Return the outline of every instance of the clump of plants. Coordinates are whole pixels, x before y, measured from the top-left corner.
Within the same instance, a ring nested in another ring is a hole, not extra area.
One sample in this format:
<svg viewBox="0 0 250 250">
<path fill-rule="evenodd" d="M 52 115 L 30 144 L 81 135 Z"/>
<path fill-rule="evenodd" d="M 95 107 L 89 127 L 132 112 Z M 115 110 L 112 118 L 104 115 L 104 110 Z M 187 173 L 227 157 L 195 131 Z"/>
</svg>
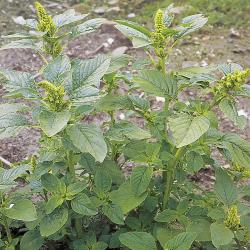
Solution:
<svg viewBox="0 0 250 250">
<path fill-rule="evenodd" d="M 200 14 L 186 17 L 178 26 L 173 27 L 172 5 L 155 13 L 155 30 L 150 30 L 135 23 L 121 20 L 114 22 L 114 26 L 131 40 L 135 48 L 144 48 L 149 58 L 143 71 L 132 58 L 118 51 L 84 60 L 69 58 L 64 51 L 66 41 L 96 30 L 105 20 L 100 18 L 84 21 L 87 15 L 78 15 L 72 9 L 52 18 L 40 3 L 36 3 L 37 20 L 29 19 L 23 25 L 31 31 L 8 36 L 12 41 L 1 49 L 31 48 L 39 54 L 44 64 L 37 75 L 1 68 L 0 72 L 5 78 L 6 98 L 23 98 L 29 105 L 11 102 L 0 104 L 0 138 L 13 137 L 25 128 L 39 128 L 41 132 L 39 151 L 22 162 L 14 164 L 8 169 L 0 168 L 1 220 L 1 248 L 6 250 L 17 249 L 56 249 L 93 250 L 116 249 L 149 250 L 159 249 L 170 250 L 203 249 L 247 249 L 250 244 L 250 213 L 249 202 L 250 190 L 244 179 L 250 177 L 250 143 L 234 133 L 220 131 L 218 118 L 213 109 L 217 107 L 242 130 L 246 124 L 246 118 L 237 114 L 236 101 L 239 96 L 249 98 L 250 94 L 246 80 L 250 73 L 237 64 L 224 64 L 216 66 L 187 68 L 170 71 L 168 67 L 171 50 L 184 37 L 202 27 L 208 20 Z M 190 180 L 189 176 L 208 166 L 214 169 L 216 181 L 213 190 L 208 190 Z M 106 120 L 99 125 L 87 121 L 99 112 L 106 113 Z M 186 102 L 181 95 L 189 88 L 197 90 L 197 97 Z M 153 101 L 156 96 L 165 98 L 163 109 L 153 109 Z M 213 151 L 219 151 L 229 167 L 224 168 L 214 156 Z M 121 84 L 126 85 L 127 92 L 120 95 L 118 89 Z M 129 62 L 134 63 L 129 74 L 123 69 Z M 116 119 L 120 110 L 125 114 L 125 120 Z M 135 117 L 143 121 L 143 128 L 134 122 Z M 133 164 L 132 170 L 128 175 L 127 166 Z M 19 186 L 21 180 L 25 185 Z"/>
</svg>

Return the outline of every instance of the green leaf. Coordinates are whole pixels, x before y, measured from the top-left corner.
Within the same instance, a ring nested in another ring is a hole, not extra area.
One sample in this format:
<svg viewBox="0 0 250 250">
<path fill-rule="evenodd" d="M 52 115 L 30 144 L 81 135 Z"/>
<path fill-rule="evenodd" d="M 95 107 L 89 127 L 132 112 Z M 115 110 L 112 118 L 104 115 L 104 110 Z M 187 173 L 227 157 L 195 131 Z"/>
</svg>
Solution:
<svg viewBox="0 0 250 250">
<path fill-rule="evenodd" d="M 199 171 L 200 169 L 204 167 L 204 162 L 202 157 L 199 153 L 192 151 L 190 152 L 186 155 L 187 168 L 188 172 L 195 173 Z"/>
<path fill-rule="evenodd" d="M 46 204 L 45 209 L 46 214 L 49 214 L 53 212 L 57 207 L 61 206 L 64 201 L 64 198 L 60 196 L 52 196 L 48 201 Z"/>
<path fill-rule="evenodd" d="M 70 33 L 70 38 L 75 38 L 81 35 L 85 35 L 95 31 L 105 22 L 105 19 L 103 18 L 97 18 L 89 20 L 88 20 L 85 22 L 74 27 L 73 28 Z"/>
<path fill-rule="evenodd" d="M 177 211 L 168 209 L 166 209 L 164 210 L 158 214 L 156 216 L 154 219 L 155 221 L 165 223 L 169 223 L 175 221 L 178 217 L 178 215 Z"/>
<path fill-rule="evenodd" d="M 250 169 L 250 164 L 249 166 L 250 158 L 250 143 L 239 136 L 235 134 L 225 134 L 221 139 L 221 143 L 220 147 L 224 148 L 225 149 L 229 152 L 231 159 L 234 164 L 238 164 L 240 167 Z"/>
<path fill-rule="evenodd" d="M 218 197 L 225 205 L 229 206 L 233 204 L 237 199 L 237 189 L 233 181 L 227 173 L 223 169 L 219 168 L 220 169 L 216 169 L 215 176 L 216 174 L 216 178 L 215 187 L 214 185 L 215 192 Z"/>
<path fill-rule="evenodd" d="M 117 29 L 132 41 L 134 47 L 137 48 L 143 47 L 147 46 L 151 44 L 151 42 L 150 35 L 151 37 L 150 31 L 135 23 L 127 21 L 117 21 L 117 23 L 115 26 Z"/>
<path fill-rule="evenodd" d="M 80 88 L 87 85 L 93 85 L 97 87 L 99 87 L 100 83 L 100 79 L 101 79 L 108 69 L 110 64 L 110 58 L 104 55 L 99 55 L 92 59 L 81 60 L 77 59 L 73 61 L 72 68 L 72 90 L 75 91 L 79 91 Z"/>
<path fill-rule="evenodd" d="M 85 189 L 86 189 L 87 185 L 85 182 L 82 181 L 80 182 L 81 181 L 69 184 L 68 188 L 67 186 L 66 199 L 69 198 L 70 198 L 76 195 L 81 192 Z"/>
<path fill-rule="evenodd" d="M 205 241 L 211 241 L 210 224 L 212 223 L 207 220 L 203 219 L 197 219 L 199 220 L 192 221 L 190 225 L 188 225 L 186 230 L 189 232 L 193 232 L 197 234 L 197 236 L 195 240 L 198 241 L 202 242 Z"/>
<path fill-rule="evenodd" d="M 103 170 L 109 174 L 111 178 L 113 183 L 119 185 L 123 183 L 125 179 L 124 175 L 121 169 L 116 162 L 108 160 L 106 160 L 102 163 L 101 167 Z"/>
<path fill-rule="evenodd" d="M 77 213 L 82 214 L 80 215 L 92 216 L 97 214 L 97 210 L 96 208 L 90 199 L 86 194 L 82 193 L 83 194 L 80 194 L 75 198 L 71 201 L 71 206 L 73 210 Z"/>
<path fill-rule="evenodd" d="M 150 183 L 152 176 L 153 172 L 153 168 L 151 167 L 139 166 L 134 168 L 133 168 L 130 180 L 131 182 L 132 189 L 137 196 L 138 194 L 138 196 L 144 193 L 147 189 Z"/>
<path fill-rule="evenodd" d="M 211 232 L 211 237 L 213 245 L 217 248 L 221 247 L 219 246 L 227 245 L 233 240 L 234 236 L 233 232 L 229 229 L 223 224 L 217 223 L 218 222 L 211 224 L 210 228 Z"/>
<path fill-rule="evenodd" d="M 102 133 L 100 129 L 94 125 L 89 125 L 77 124 L 75 125 L 69 126 L 66 130 L 68 135 L 70 139 L 74 145 L 76 147 L 82 152 L 91 154 L 97 161 L 102 162 L 106 156 L 107 152 L 107 146 L 104 140 Z"/>
<path fill-rule="evenodd" d="M 174 143 L 178 149 L 179 148 L 188 145 L 194 142 L 200 138 L 209 128 L 210 124 L 208 119 L 207 118 L 203 116 L 199 116 L 195 117 L 187 114 L 182 114 L 178 116 L 169 120 L 170 129 L 173 134 Z"/>
<path fill-rule="evenodd" d="M 72 24 L 83 19 L 88 15 L 86 14 L 82 14 L 78 15 L 75 11 L 74 9 L 70 9 L 61 14 L 54 16 L 53 19 L 54 22 L 57 27 L 57 28 L 61 28 L 68 25 Z"/>
<path fill-rule="evenodd" d="M 121 208 L 123 212 L 123 214 L 125 214 L 137 207 L 146 199 L 147 195 L 147 193 L 146 192 L 139 196 L 136 196 L 133 190 L 132 191 L 132 186 L 130 182 L 131 181 L 127 181 L 121 185 L 118 190 L 115 190 L 110 193 L 110 198 L 113 203 L 119 205 Z"/>
<path fill-rule="evenodd" d="M 20 242 L 20 250 L 39 250 L 42 246 L 44 242 L 44 241 L 39 232 L 40 231 L 29 231 L 25 233 Z"/>
<path fill-rule="evenodd" d="M 29 221 L 33 221 L 37 219 L 37 215 L 35 207 L 31 201 L 27 199 L 23 199 L 17 201 L 12 204 L 10 204 L 9 208 L 5 208 L 4 210 L 4 214 L 9 218 L 15 219 L 16 220 Z"/>
<path fill-rule="evenodd" d="M 67 110 L 65 110 L 61 112 L 54 112 L 47 110 L 42 110 L 40 114 L 39 115 L 38 120 L 41 128 L 45 134 L 49 137 L 51 137 L 55 135 L 61 131 L 66 127 L 69 120 L 71 116 L 70 112 Z"/>
<path fill-rule="evenodd" d="M 150 234 L 145 232 L 128 232 L 126 233 L 122 233 L 119 237 L 120 242 L 124 245 L 130 249 L 135 250 L 157 250 L 154 237 Z"/>
<path fill-rule="evenodd" d="M 41 236 L 46 237 L 47 237 L 55 233 L 61 229 L 66 223 L 68 219 L 68 212 L 67 208 L 62 207 L 58 207 L 60 208 L 57 208 L 51 213 L 42 218 L 40 225 L 40 230 Z"/>
<path fill-rule="evenodd" d="M 71 71 L 71 66 L 70 59 L 65 55 L 60 55 L 47 64 L 43 71 L 43 75 L 46 80 L 57 85 L 65 85 L 70 84 L 69 82 L 71 79 L 71 74 L 70 69 Z"/>
<path fill-rule="evenodd" d="M 222 112 L 237 126 L 241 129 L 244 129 L 247 124 L 247 118 L 244 116 L 239 116 L 234 102 L 232 100 L 226 99 L 224 99 L 220 102 L 219 106 Z"/>
<path fill-rule="evenodd" d="M 47 173 L 41 176 L 41 182 L 44 188 L 48 191 L 52 193 L 61 194 L 63 194 L 62 195 L 66 193 L 66 187 L 63 181 L 58 178 L 54 175 L 49 173 Z"/>
<path fill-rule="evenodd" d="M 26 127 L 28 127 L 29 123 L 27 119 L 22 115 L 20 114 L 16 114 L 17 111 L 21 111 L 25 110 L 25 106 L 21 104 L 20 104 L 18 108 L 16 104 L 1 104 L 0 107 L 1 108 L 0 115 L 0 139 L 16 136 L 20 131 Z"/>
<path fill-rule="evenodd" d="M 111 188 L 112 184 L 112 180 L 111 177 L 108 172 L 107 172 L 100 167 L 101 168 L 98 168 L 95 174 L 94 179 L 95 186 L 104 192 L 108 192 Z"/>
<path fill-rule="evenodd" d="M 12 187 L 16 185 L 17 183 L 14 182 L 14 180 L 24 174 L 26 174 L 26 171 L 30 169 L 30 166 L 28 165 L 22 165 L 20 166 L 14 167 L 10 169 L 1 169 L 0 167 L 0 190 L 4 190 Z"/>
<path fill-rule="evenodd" d="M 110 204 L 106 205 L 102 208 L 104 215 L 108 217 L 113 223 L 120 225 L 124 225 L 124 217 L 121 209 L 118 205 L 114 204 Z"/>
<path fill-rule="evenodd" d="M 196 233 L 188 232 L 184 232 L 179 234 L 167 242 L 164 249 L 175 250 L 188 250 L 192 247 L 191 246 L 197 235 Z"/>
<path fill-rule="evenodd" d="M 225 75 L 236 72 L 237 71 L 241 71 L 244 69 L 241 66 L 235 63 L 231 63 L 227 64 L 222 64 L 218 65 L 218 70 L 222 72 Z"/>
<path fill-rule="evenodd" d="M 178 32 L 176 35 L 176 37 L 177 39 L 182 37 L 186 35 L 199 29 L 205 25 L 208 19 L 206 18 L 201 14 L 195 14 L 197 15 L 192 15 L 184 18 L 182 21 L 180 26 L 176 27 L 176 29 Z"/>
<path fill-rule="evenodd" d="M 42 44 L 40 43 L 35 43 L 34 39 L 22 39 L 18 40 L 12 41 L 10 43 L 5 45 L 0 48 L 0 50 L 11 49 L 30 49 L 38 51 L 41 51 Z"/>
<path fill-rule="evenodd" d="M 140 72 L 139 76 L 134 79 L 135 82 L 145 91 L 150 94 L 151 94 L 164 97 L 175 98 L 177 94 L 177 77 L 172 74 L 168 74 L 166 75 L 159 71 L 155 70 L 144 70 Z"/>
<path fill-rule="evenodd" d="M 129 122 L 123 121 L 118 123 L 117 123 L 113 126 L 110 129 L 107 133 L 106 135 L 110 140 L 117 141 L 123 141 L 127 139 L 136 140 L 140 140 L 150 138 L 151 136 L 149 132 L 140 128 L 134 124 Z"/>
</svg>

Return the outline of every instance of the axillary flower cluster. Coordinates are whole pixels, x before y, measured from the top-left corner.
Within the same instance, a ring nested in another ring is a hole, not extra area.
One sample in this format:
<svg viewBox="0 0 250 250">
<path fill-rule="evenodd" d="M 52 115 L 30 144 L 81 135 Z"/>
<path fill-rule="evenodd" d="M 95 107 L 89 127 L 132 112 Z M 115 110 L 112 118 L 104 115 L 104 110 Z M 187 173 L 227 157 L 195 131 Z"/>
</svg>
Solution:
<svg viewBox="0 0 250 250">
<path fill-rule="evenodd" d="M 242 86 L 245 84 L 246 80 L 250 75 L 250 69 L 246 69 L 248 70 L 240 71 L 236 71 L 232 73 L 228 74 L 220 80 L 219 80 L 214 88 L 214 92 L 220 94 L 230 94 L 230 92 L 236 92 L 242 90 Z"/>
<path fill-rule="evenodd" d="M 38 85 L 45 90 L 45 95 L 46 95 L 43 99 L 48 106 L 50 110 L 54 111 L 59 112 L 65 109 L 69 106 L 69 101 L 67 100 L 65 100 L 65 91 L 63 86 L 57 86 L 47 81 L 43 81 L 38 84 Z"/>
<path fill-rule="evenodd" d="M 240 216 L 238 215 L 237 206 L 233 205 L 235 206 L 233 206 L 228 210 L 228 214 L 226 220 L 224 222 L 225 226 L 232 230 L 233 231 L 237 231 L 240 226 Z"/>
<path fill-rule="evenodd" d="M 37 11 L 38 22 L 37 26 L 37 30 L 41 32 L 45 32 L 44 37 L 43 35 L 44 43 L 43 48 L 46 54 L 52 55 L 52 57 L 55 57 L 59 55 L 62 51 L 62 46 L 58 39 L 55 35 L 56 35 L 57 28 L 54 22 L 52 17 L 48 14 L 43 6 L 38 2 L 35 2 L 35 7 Z"/>
</svg>

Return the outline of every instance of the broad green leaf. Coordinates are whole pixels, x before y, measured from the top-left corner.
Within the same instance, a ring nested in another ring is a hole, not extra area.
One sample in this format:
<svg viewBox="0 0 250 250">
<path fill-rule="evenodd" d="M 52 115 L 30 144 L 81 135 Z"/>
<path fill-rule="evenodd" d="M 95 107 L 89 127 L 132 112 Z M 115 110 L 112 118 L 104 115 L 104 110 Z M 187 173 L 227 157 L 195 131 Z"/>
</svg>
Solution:
<svg viewBox="0 0 250 250">
<path fill-rule="evenodd" d="M 110 175 L 111 178 L 113 183 L 119 185 L 123 183 L 125 179 L 124 175 L 121 169 L 116 162 L 108 160 L 105 160 L 100 167 L 106 172 Z"/>
<path fill-rule="evenodd" d="M 241 66 L 235 63 L 230 63 L 228 64 L 222 64 L 218 65 L 218 70 L 220 71 L 225 75 L 232 73 L 234 73 L 236 71 L 241 71 L 244 69 Z"/>
<path fill-rule="evenodd" d="M 48 81 L 57 85 L 67 85 L 71 84 L 71 74 L 70 69 L 71 71 L 71 66 L 70 59 L 65 55 L 60 55 L 57 57 L 48 64 L 43 70 L 43 75 L 47 81 Z"/>
<path fill-rule="evenodd" d="M 61 229 L 66 223 L 68 219 L 68 212 L 67 208 L 62 207 L 58 207 L 60 208 L 57 208 L 51 213 L 42 218 L 41 222 L 40 223 L 40 230 L 41 236 L 46 237 L 47 237 L 55 233 Z"/>
<path fill-rule="evenodd" d="M 113 126 L 110 129 L 107 133 L 106 135 L 110 140 L 117 141 L 123 141 L 127 139 L 134 140 L 140 140 L 150 138 L 151 136 L 149 132 L 140 128 L 134 124 L 129 122 L 123 121 L 118 123 L 117 123 Z"/>
<path fill-rule="evenodd" d="M 163 249 L 166 250 L 164 247 L 165 247 L 166 243 L 180 233 L 181 232 L 177 229 L 171 229 L 166 227 L 160 226 L 155 226 L 154 229 L 154 235 L 160 243 Z"/>
<path fill-rule="evenodd" d="M 250 164 L 249 166 L 250 158 L 250 143 L 239 136 L 235 134 L 225 134 L 221 139 L 221 143 L 220 147 L 224 148 L 225 149 L 229 152 L 230 156 L 231 159 L 234 164 L 238 164 L 240 166 L 244 168 L 250 169 Z"/>
<path fill-rule="evenodd" d="M 229 229 L 223 224 L 217 223 L 218 222 L 211 224 L 210 228 L 211 232 L 211 237 L 213 245 L 217 248 L 221 247 L 219 246 L 227 245 L 233 240 L 234 236 L 233 232 Z"/>
<path fill-rule="evenodd" d="M 237 189 L 233 181 L 229 175 L 222 169 L 216 169 L 215 176 L 216 176 L 216 180 L 214 188 L 215 188 L 215 192 L 218 197 L 225 205 L 229 206 L 233 204 L 237 199 Z"/>
<path fill-rule="evenodd" d="M 11 103 L 9 103 L 4 104 L 0 104 L 0 139 L 2 139 L 16 136 L 20 131 L 26 127 L 28 127 L 29 123 L 27 119 L 22 115 L 20 114 L 16 114 L 16 112 L 25 110 L 27 106 L 20 104 Z"/>
<path fill-rule="evenodd" d="M 91 250 L 104 250 L 108 248 L 108 244 L 102 241 L 98 241 L 100 242 L 96 242 L 91 246 Z"/>
<path fill-rule="evenodd" d="M 41 128 L 45 134 L 49 137 L 51 137 L 55 135 L 61 131 L 66 127 L 69 120 L 71 116 L 70 112 L 67 110 L 60 112 L 54 112 L 47 110 L 42 110 L 40 114 L 39 115 L 38 120 Z"/>
<path fill-rule="evenodd" d="M 111 177 L 108 172 L 107 172 L 100 167 L 101 168 L 98 168 L 95 174 L 94 179 L 95 186 L 104 192 L 108 192 L 111 188 L 112 184 L 112 180 Z"/>
<path fill-rule="evenodd" d="M 121 54 L 123 55 L 118 55 L 114 56 L 112 55 L 109 68 L 108 69 L 106 73 L 106 74 L 110 74 L 111 73 L 116 72 L 120 69 L 127 66 L 129 62 L 129 56 L 127 55 Z"/>
<path fill-rule="evenodd" d="M 195 117 L 187 114 L 182 114 L 178 116 L 169 120 L 170 129 L 173 134 L 174 143 L 178 149 L 179 148 L 188 145 L 194 142 L 200 138 L 209 128 L 210 124 L 208 119 L 207 118 L 203 116 L 199 116 Z"/>
<path fill-rule="evenodd" d="M 130 182 L 131 181 L 127 181 L 121 185 L 118 190 L 115 190 L 110 193 L 110 198 L 113 203 L 119 205 L 121 208 L 123 212 L 123 214 L 125 214 L 137 207 L 146 199 L 147 195 L 147 193 L 146 192 L 139 196 L 136 196 L 133 190 L 132 191 L 132 186 Z"/>
<path fill-rule="evenodd" d="M 23 199 L 17 201 L 12 204 L 10 204 L 9 208 L 5 208 L 4 210 L 4 214 L 9 218 L 15 219 L 16 220 L 29 221 L 33 221 L 37 219 L 37 215 L 35 207 L 31 201 L 27 199 Z"/>
<path fill-rule="evenodd" d="M 127 95 L 121 95 L 107 94 L 107 95 L 103 97 L 98 101 L 96 105 L 96 109 L 99 111 L 112 111 L 122 109 L 130 109 L 132 106 L 132 104 Z"/>
<path fill-rule="evenodd" d="M 43 245 L 44 241 L 39 232 L 40 231 L 29 231 L 24 234 L 25 235 L 21 238 L 20 245 L 20 250 L 37 250 L 41 249 L 42 245 Z"/>
<path fill-rule="evenodd" d="M 244 116 L 239 116 L 234 102 L 231 100 L 227 99 L 223 99 L 220 103 L 219 106 L 222 112 L 237 126 L 241 129 L 244 129 L 247 124 L 247 118 Z"/>
<path fill-rule="evenodd" d="M 107 152 L 107 146 L 105 142 L 101 131 L 97 126 L 93 125 L 76 124 L 76 125 L 69 126 L 66 130 L 68 135 L 70 139 L 74 145 L 76 147 L 82 152 L 91 154 L 97 161 L 102 162 L 106 156 Z"/>
<path fill-rule="evenodd" d="M 66 190 L 66 187 L 63 181 L 58 178 L 54 175 L 49 173 L 47 173 L 41 176 L 41 182 L 44 188 L 48 191 L 52 193 L 63 194 L 61 195 L 65 194 Z"/>
<path fill-rule="evenodd" d="M 81 181 L 77 181 L 79 182 L 71 183 L 67 186 L 66 197 L 67 198 L 69 198 L 76 195 L 81 192 L 87 187 L 87 183 L 86 183 L 82 181 L 80 182 Z"/>
<path fill-rule="evenodd" d="M 171 24 L 174 18 L 174 4 L 171 4 L 165 9 L 164 14 L 164 22 L 165 26 L 169 27 Z"/>
<path fill-rule="evenodd" d="M 90 199 L 86 194 L 82 193 L 77 196 L 71 202 L 71 206 L 73 210 L 77 213 L 82 214 L 80 215 L 92 216 L 97 214 L 97 210 L 96 208 Z"/>
<path fill-rule="evenodd" d="M 201 14 L 195 14 L 197 15 L 192 15 L 184 18 L 181 23 L 176 29 L 178 32 L 176 35 L 176 39 L 180 38 L 186 35 L 199 29 L 205 25 L 208 19 L 206 18 Z"/>
<path fill-rule="evenodd" d="M 17 111 L 22 111 L 26 109 L 26 106 L 21 104 L 16 104 L 12 103 L 8 104 L 7 103 L 5 104 L 1 104 L 0 107 L 0 139 L 2 139 L 15 136 L 23 129 L 29 125 L 28 121 L 25 117 L 20 114 L 16 114 Z"/>
<path fill-rule="evenodd" d="M 140 72 L 139 76 L 134 79 L 135 82 L 145 91 L 150 94 L 151 94 L 164 97 L 175 98 L 177 94 L 177 79 L 175 75 L 169 74 L 166 75 L 159 71 L 155 70 L 144 70 Z"/>
<path fill-rule="evenodd" d="M 20 111 L 24 111 L 28 108 L 25 104 L 17 103 L 2 103 L 4 104 L 0 104 L 0 118 L 11 113 L 15 114 L 16 112 Z"/>
<path fill-rule="evenodd" d="M 6 80 L 7 81 L 3 84 L 8 92 L 10 92 L 9 95 L 12 93 L 16 95 L 19 94 L 17 93 L 23 94 L 24 97 L 32 97 L 36 96 L 36 88 L 34 78 L 34 76 L 27 72 L 23 72 L 7 69 L 0 68 L 0 75 L 3 75 Z"/>
<path fill-rule="evenodd" d="M 120 225 L 124 225 L 124 217 L 121 209 L 118 205 L 114 204 L 110 204 L 103 206 L 102 210 L 105 216 L 106 216 L 114 223 Z"/>
<path fill-rule="evenodd" d="M 132 189 L 137 196 L 138 194 L 138 196 L 144 193 L 147 189 L 150 183 L 152 176 L 153 172 L 153 168 L 151 167 L 139 166 L 134 168 L 133 168 L 130 180 L 131 182 Z"/>
<path fill-rule="evenodd" d="M 120 242 L 124 245 L 130 249 L 135 250 L 155 250 L 157 249 L 154 237 L 150 234 L 145 232 L 129 232 L 125 233 L 122 233 L 119 237 Z"/>
<path fill-rule="evenodd" d="M 70 9 L 61 14 L 54 16 L 53 19 L 54 22 L 57 27 L 57 28 L 61 28 L 67 25 L 68 25 L 72 24 L 83 19 L 88 15 L 86 14 L 77 14 L 74 9 Z"/>
<path fill-rule="evenodd" d="M 49 214 L 53 212 L 57 207 L 61 206 L 64 201 L 64 198 L 60 196 L 52 196 L 48 201 L 45 206 L 45 210 L 46 214 Z"/>
<path fill-rule="evenodd" d="M 72 90 L 75 91 L 79 91 L 80 88 L 87 85 L 92 85 L 98 87 L 99 87 L 101 79 L 108 69 L 108 68 L 110 64 L 110 58 L 104 55 L 99 55 L 92 59 L 81 60 L 77 59 L 73 61 L 72 68 Z"/>
<path fill-rule="evenodd" d="M 105 21 L 105 19 L 103 18 L 94 18 L 96 19 L 92 19 L 88 20 L 85 22 L 74 27 L 73 28 L 70 33 L 70 38 L 75 38 L 81 35 L 85 35 L 89 33 L 93 32 L 99 28 Z"/>
<path fill-rule="evenodd" d="M 178 212 L 174 210 L 168 209 L 166 209 L 164 210 L 155 216 L 154 220 L 158 222 L 167 223 L 169 223 L 175 221 L 178 217 Z"/>
<path fill-rule="evenodd" d="M 200 169 L 204 167 L 204 162 L 202 157 L 199 153 L 193 151 L 189 152 L 186 156 L 187 167 L 187 171 L 191 173 L 195 173 L 199 171 Z"/>
<path fill-rule="evenodd" d="M 147 46 L 151 44 L 151 42 L 150 35 L 151 37 L 150 31 L 135 23 L 127 21 L 117 21 L 117 23 L 115 26 L 117 29 L 132 41 L 134 47 L 136 48 L 143 47 Z"/>
<path fill-rule="evenodd" d="M 186 230 L 189 232 L 193 232 L 197 234 L 197 236 L 195 240 L 198 241 L 202 242 L 203 241 L 211 241 L 210 224 L 212 223 L 207 220 L 203 219 L 197 219 L 199 220 L 192 221 L 190 225 L 188 225 Z"/>
<path fill-rule="evenodd" d="M 164 249 L 175 250 L 188 250 L 190 249 L 193 242 L 196 239 L 197 235 L 196 233 L 190 232 L 184 232 L 179 234 L 167 242 Z"/>
<path fill-rule="evenodd" d="M 26 171 L 30 169 L 30 166 L 28 165 L 22 165 L 20 166 L 15 167 L 8 169 L 1 169 L 0 167 L 0 190 L 8 189 L 16 185 L 17 183 L 14 182 L 14 180 L 23 174 L 26 174 Z"/>
<path fill-rule="evenodd" d="M 32 39 L 23 39 L 19 40 L 11 41 L 10 43 L 5 45 L 0 48 L 0 50 L 11 49 L 30 49 L 38 51 L 41 51 L 41 47 L 42 47 L 41 43 L 37 43 Z"/>
</svg>

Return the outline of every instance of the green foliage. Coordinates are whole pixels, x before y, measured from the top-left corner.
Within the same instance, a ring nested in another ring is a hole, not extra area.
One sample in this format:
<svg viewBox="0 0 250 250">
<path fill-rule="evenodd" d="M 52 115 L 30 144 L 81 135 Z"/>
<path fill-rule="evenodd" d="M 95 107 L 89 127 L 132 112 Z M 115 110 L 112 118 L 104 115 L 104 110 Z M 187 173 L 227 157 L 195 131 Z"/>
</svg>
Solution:
<svg viewBox="0 0 250 250">
<path fill-rule="evenodd" d="M 100 18 L 82 21 L 88 15 L 77 15 L 73 9 L 52 17 L 40 4 L 36 3 L 38 20 L 27 20 L 26 24 L 31 30 L 30 34 L 8 36 L 15 40 L 1 49 L 22 48 L 35 49 L 44 63 L 38 75 L 0 68 L 0 73 L 6 80 L 3 85 L 7 91 L 6 97 L 21 98 L 33 106 L 13 103 L 0 104 L 0 139 L 13 136 L 26 127 L 34 127 L 41 130 L 40 148 L 36 154 L 8 169 L 0 168 L 0 223 L 2 227 L 0 249 L 39 249 L 43 247 L 53 249 L 63 245 L 68 249 L 80 250 L 130 249 L 134 250 L 245 249 L 249 246 L 250 230 L 249 187 L 243 179 L 249 175 L 250 143 L 236 134 L 219 132 L 219 122 L 213 108 L 218 107 L 237 126 L 244 129 L 245 121 L 237 112 L 236 101 L 238 97 L 249 97 L 246 82 L 249 71 L 236 64 L 224 64 L 207 68 L 197 67 L 168 71 L 166 65 L 171 48 L 181 39 L 203 26 L 208 20 L 200 14 L 185 17 L 179 25 L 174 26 L 173 5 L 164 10 L 157 10 L 152 31 L 130 21 L 116 21 L 114 26 L 133 41 L 134 46 L 144 48 L 149 58 L 143 70 L 133 66 L 134 62 L 129 56 L 117 51 L 107 55 L 98 55 L 90 59 L 70 59 L 63 52 L 64 39 L 72 39 L 95 30 L 106 21 Z M 209 166 L 215 170 L 215 183 L 211 190 L 196 185 L 189 176 Z M 189 86 L 197 90 L 201 95 L 185 104 L 181 97 Z M 221 167 L 213 150 L 218 149 L 229 167 Z M 165 98 L 164 106 L 155 108 L 154 96 Z M 98 123 L 92 122 L 96 113 L 101 113 L 105 120 Z M 124 121 L 117 118 L 120 111 L 124 114 Z M 126 85 L 122 95 L 119 89 L 120 84 Z M 129 74 L 122 69 L 128 65 Z"/>
</svg>

